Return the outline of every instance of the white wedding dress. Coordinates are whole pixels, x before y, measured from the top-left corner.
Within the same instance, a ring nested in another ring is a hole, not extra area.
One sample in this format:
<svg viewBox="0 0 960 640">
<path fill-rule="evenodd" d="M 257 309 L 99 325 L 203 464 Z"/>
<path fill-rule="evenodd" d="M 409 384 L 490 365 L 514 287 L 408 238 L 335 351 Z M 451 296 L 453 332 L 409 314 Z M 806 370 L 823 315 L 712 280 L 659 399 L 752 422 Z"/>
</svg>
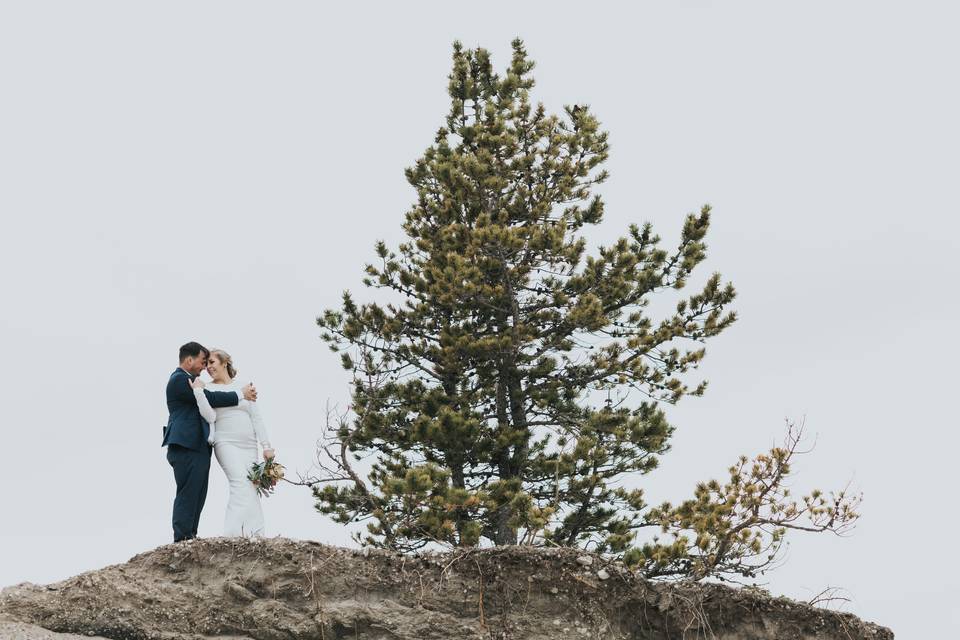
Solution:
<svg viewBox="0 0 960 640">
<path fill-rule="evenodd" d="M 266 430 L 256 402 L 243 401 L 242 384 L 235 380 L 227 384 L 207 383 L 206 388 L 212 391 L 235 391 L 240 399 L 240 405 L 213 409 L 200 389 L 195 391 L 201 415 L 210 423 L 215 455 L 229 482 L 229 497 L 224 524 L 224 536 L 262 537 L 266 535 L 264 518 L 259 496 L 255 487 L 248 477 L 248 472 L 258 460 L 258 440 L 265 450 L 271 448 Z"/>
</svg>

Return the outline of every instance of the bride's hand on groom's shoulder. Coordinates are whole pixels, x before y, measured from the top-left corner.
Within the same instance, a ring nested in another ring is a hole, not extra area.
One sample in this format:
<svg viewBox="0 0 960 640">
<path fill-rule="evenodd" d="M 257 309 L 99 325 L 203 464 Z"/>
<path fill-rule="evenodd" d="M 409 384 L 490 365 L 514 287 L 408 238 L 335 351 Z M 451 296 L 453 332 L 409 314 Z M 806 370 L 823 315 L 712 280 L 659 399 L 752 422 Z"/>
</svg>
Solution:
<svg viewBox="0 0 960 640">
<path fill-rule="evenodd" d="M 189 381 L 189 383 L 192 389 L 204 389 L 205 385 L 204 381 L 198 377 Z"/>
<path fill-rule="evenodd" d="M 249 401 L 253 402 L 257 400 L 257 392 L 255 388 L 252 383 L 248 383 L 248 384 L 244 386 L 242 390 L 243 394 L 243 398 Z"/>
</svg>

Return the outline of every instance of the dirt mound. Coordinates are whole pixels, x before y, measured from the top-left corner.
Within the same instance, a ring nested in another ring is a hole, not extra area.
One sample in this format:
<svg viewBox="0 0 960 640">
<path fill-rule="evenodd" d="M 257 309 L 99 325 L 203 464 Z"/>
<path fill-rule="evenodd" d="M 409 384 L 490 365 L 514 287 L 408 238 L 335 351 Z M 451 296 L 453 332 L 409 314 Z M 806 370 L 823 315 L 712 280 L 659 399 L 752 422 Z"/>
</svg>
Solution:
<svg viewBox="0 0 960 640">
<path fill-rule="evenodd" d="M 369 640 L 526 639 L 715 638 L 725 640 L 815 640 L 893 639 L 892 632 L 847 614 L 821 610 L 751 590 L 711 585 L 652 584 L 636 577 L 622 566 L 568 549 L 553 550 L 513 547 L 440 554 L 402 555 L 376 550 L 353 550 L 279 538 L 260 540 L 212 538 L 167 545 L 136 556 L 125 564 L 114 565 L 47 586 L 22 584 L 0 591 L 0 619 L 36 625 L 51 631 L 134 640 L 237 640 L 362 639 Z"/>
</svg>

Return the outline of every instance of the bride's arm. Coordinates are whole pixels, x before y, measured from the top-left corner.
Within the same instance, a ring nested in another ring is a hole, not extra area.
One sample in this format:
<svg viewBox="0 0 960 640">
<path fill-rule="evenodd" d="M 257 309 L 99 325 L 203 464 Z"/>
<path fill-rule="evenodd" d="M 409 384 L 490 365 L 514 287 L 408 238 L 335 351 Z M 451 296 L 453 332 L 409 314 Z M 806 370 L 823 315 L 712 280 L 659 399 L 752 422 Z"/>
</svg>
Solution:
<svg viewBox="0 0 960 640">
<path fill-rule="evenodd" d="M 272 451 L 272 449 L 267 431 L 261 414 L 257 402 L 246 402 L 246 408 L 250 415 L 251 419 L 257 439 L 261 444 L 265 451 Z"/>
<path fill-rule="evenodd" d="M 198 408 L 202 417 L 211 425 L 215 424 L 216 418 L 216 413 L 204 392 L 204 387 L 202 381 L 197 380 L 195 385 L 192 381 L 191 386 L 196 399 Z"/>
</svg>

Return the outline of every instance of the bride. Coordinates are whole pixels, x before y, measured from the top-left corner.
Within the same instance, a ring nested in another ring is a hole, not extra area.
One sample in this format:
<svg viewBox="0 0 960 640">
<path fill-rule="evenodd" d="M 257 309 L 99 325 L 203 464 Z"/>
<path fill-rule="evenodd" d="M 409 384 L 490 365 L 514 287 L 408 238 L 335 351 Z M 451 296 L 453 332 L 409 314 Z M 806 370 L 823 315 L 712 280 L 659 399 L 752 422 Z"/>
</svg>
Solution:
<svg viewBox="0 0 960 640">
<path fill-rule="evenodd" d="M 257 461 L 257 443 L 262 444 L 264 461 L 275 457 L 256 402 L 241 401 L 239 405 L 213 409 L 202 392 L 205 384 L 199 377 L 191 382 L 201 415 L 210 425 L 210 436 L 216 457 L 229 482 L 229 496 L 224 527 L 224 536 L 265 536 L 264 518 L 259 495 L 254 485 L 248 478 L 248 472 Z M 239 391 L 243 385 L 235 379 L 237 372 L 229 355 L 222 350 L 212 349 L 208 361 L 207 371 L 212 380 L 209 389 L 219 391 Z"/>
</svg>

